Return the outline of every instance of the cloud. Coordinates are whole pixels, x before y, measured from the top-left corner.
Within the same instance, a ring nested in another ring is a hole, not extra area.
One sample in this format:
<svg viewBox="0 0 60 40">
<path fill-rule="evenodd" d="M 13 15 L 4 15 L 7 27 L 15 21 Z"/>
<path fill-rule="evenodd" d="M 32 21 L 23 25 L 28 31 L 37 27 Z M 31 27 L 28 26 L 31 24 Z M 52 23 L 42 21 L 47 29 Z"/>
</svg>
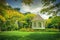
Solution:
<svg viewBox="0 0 60 40">
<path fill-rule="evenodd" d="M 42 18 L 47 19 L 48 19 L 50 15 L 42 14 L 40 14 L 40 10 L 42 9 L 42 5 L 41 2 L 37 2 L 36 4 L 36 0 L 31 6 L 26 5 L 22 3 L 21 11 L 24 13 L 26 12 L 30 12 L 35 14 L 39 14 Z"/>
<path fill-rule="evenodd" d="M 35 8 L 36 7 L 32 8 L 32 6 L 30 6 L 23 4 L 21 8 L 21 10 L 23 10 L 25 12 L 29 12 L 36 13 L 40 11 L 41 9 L 41 7 L 40 6 Z"/>
<path fill-rule="evenodd" d="M 23 2 L 22 5 L 21 10 L 24 12 L 32 12 L 37 13 L 39 10 L 40 12 L 40 10 L 42 6 L 41 0 L 35 0 L 32 2 L 34 3 L 30 5 L 32 6 L 25 5 Z"/>
</svg>

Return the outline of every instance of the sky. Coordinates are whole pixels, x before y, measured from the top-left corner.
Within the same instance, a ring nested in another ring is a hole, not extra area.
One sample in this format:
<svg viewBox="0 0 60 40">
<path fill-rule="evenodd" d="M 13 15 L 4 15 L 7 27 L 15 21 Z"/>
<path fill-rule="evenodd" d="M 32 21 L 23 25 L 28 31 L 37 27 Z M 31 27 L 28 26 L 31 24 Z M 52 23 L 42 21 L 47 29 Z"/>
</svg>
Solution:
<svg viewBox="0 0 60 40">
<path fill-rule="evenodd" d="M 31 3 L 31 6 L 26 5 L 22 3 L 22 0 L 18 0 L 17 2 L 13 0 L 6 0 L 7 3 L 14 8 L 20 8 L 20 12 L 24 13 L 27 12 L 31 12 L 32 13 L 41 15 L 42 18 L 47 19 L 48 19 L 49 15 L 50 16 L 52 15 L 41 14 L 40 11 L 42 9 L 42 5 L 41 0 L 34 0 L 33 3 L 32 5 Z M 58 1 L 55 3 L 59 3 L 60 1 L 60 0 L 56 0 Z"/>
</svg>

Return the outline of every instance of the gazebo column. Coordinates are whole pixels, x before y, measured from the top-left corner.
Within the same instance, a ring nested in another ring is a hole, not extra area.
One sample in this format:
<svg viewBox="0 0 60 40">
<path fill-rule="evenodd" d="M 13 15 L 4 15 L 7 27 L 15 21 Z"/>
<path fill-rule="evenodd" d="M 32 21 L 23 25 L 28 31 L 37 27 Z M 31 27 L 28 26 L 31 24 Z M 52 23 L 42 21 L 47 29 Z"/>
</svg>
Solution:
<svg viewBox="0 0 60 40">
<path fill-rule="evenodd" d="M 34 22 L 32 22 L 32 29 L 34 26 Z"/>
<path fill-rule="evenodd" d="M 39 26 L 37 21 L 36 24 L 37 29 Z"/>
<path fill-rule="evenodd" d="M 41 22 L 41 28 L 43 28 L 43 22 Z"/>
<path fill-rule="evenodd" d="M 41 26 L 44 30 L 45 26 L 44 28 L 44 22 L 41 22 Z"/>
</svg>

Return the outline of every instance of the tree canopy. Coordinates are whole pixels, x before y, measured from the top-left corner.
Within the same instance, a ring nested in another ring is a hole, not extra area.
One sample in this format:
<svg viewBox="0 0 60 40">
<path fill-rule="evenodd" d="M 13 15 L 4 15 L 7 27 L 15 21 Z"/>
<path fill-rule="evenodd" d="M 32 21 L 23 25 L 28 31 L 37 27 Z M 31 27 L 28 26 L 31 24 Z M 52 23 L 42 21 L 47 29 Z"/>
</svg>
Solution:
<svg viewBox="0 0 60 40">
<path fill-rule="evenodd" d="M 57 0 L 42 0 L 43 4 L 44 4 L 42 10 L 39 12 L 44 13 L 52 14 L 51 13 L 54 15 L 57 15 L 60 10 L 60 2 L 57 2 Z"/>
</svg>

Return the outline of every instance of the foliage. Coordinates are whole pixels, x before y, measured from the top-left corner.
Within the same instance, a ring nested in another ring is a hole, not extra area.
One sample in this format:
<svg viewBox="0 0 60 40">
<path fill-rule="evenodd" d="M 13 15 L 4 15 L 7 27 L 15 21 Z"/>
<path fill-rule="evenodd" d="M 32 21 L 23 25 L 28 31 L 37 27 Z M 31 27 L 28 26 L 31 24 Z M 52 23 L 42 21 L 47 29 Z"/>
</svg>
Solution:
<svg viewBox="0 0 60 40">
<path fill-rule="evenodd" d="M 20 8 L 14 8 L 14 10 L 20 11 Z"/>
<path fill-rule="evenodd" d="M 53 19 L 48 19 L 46 20 L 45 21 L 45 25 L 46 27 L 50 27 L 51 21 Z"/>
<path fill-rule="evenodd" d="M 60 16 L 55 16 L 57 17 L 52 18 L 52 25 L 56 27 L 54 28 L 56 28 L 60 29 Z"/>
<path fill-rule="evenodd" d="M 23 3 L 27 5 L 29 5 L 34 2 L 31 0 L 22 0 Z"/>
<path fill-rule="evenodd" d="M 0 16 L 0 21 L 1 19 L 4 23 L 6 20 L 1 14 Z"/>
<path fill-rule="evenodd" d="M 17 10 L 15 10 L 12 8 L 9 7 L 8 8 L 0 8 L 2 10 L 0 11 L 0 19 L 2 21 L 1 24 L 3 24 L 0 27 L 1 28 L 1 31 L 7 31 L 7 30 L 17 30 L 21 28 L 26 28 L 29 27 L 29 25 L 31 25 L 30 21 L 31 22 L 31 20 L 33 19 L 34 16 L 35 16 L 35 14 L 30 14 L 29 13 L 25 15 L 20 12 L 18 12 Z M 1 5 L 2 6 L 2 5 Z M 7 6 L 6 7 L 7 7 Z"/>
<path fill-rule="evenodd" d="M 37 15 L 33 14 L 27 14 L 26 16 L 25 14 L 25 19 L 28 25 L 28 27 L 31 27 L 32 23 L 31 25 L 33 18 Z"/>
<path fill-rule="evenodd" d="M 56 15 L 57 15 L 60 10 L 60 2 L 58 3 L 57 4 L 57 0 L 42 0 L 43 5 L 44 3 L 43 8 L 40 12 L 42 13 L 46 13 L 47 12 L 49 14 L 53 13 L 51 14 Z"/>
<path fill-rule="evenodd" d="M 60 16 L 56 16 L 51 18 L 47 20 L 46 21 L 46 26 L 49 28 L 55 28 L 60 29 Z"/>
<path fill-rule="evenodd" d="M 23 3 L 27 5 L 29 5 L 34 2 L 31 0 L 22 0 L 22 4 Z M 6 2 L 6 0 L 0 0 L 0 3 L 5 4 Z M 17 2 L 19 0 L 13 0 Z"/>
<path fill-rule="evenodd" d="M 49 14 L 53 13 L 53 15 L 57 15 L 60 10 L 60 2 L 58 3 L 57 4 L 57 0 L 41 0 L 43 5 L 43 9 L 40 11 L 43 13 L 47 12 Z M 27 5 L 31 5 L 29 4 L 33 3 L 33 0 L 22 0 L 22 4 L 23 3 Z M 1 1 L 3 0 L 0 0 L 0 1 L 2 4 L 6 3 L 6 0 Z M 13 1 L 17 1 L 19 0 L 15 0 Z M 55 11 L 55 9 L 56 9 L 56 10 Z"/>
<path fill-rule="evenodd" d="M 24 19 L 24 15 L 14 10 L 7 10 L 6 19 L 7 19 L 7 21 L 9 21 L 10 22 L 11 27 L 14 27 L 11 29 L 15 28 L 18 29 L 18 21 L 22 21 Z M 10 20 L 10 21 L 9 20 Z"/>
<path fill-rule="evenodd" d="M 21 12 L 17 12 L 19 11 L 13 9 L 13 8 L 6 6 L 2 4 L 1 6 L 0 4 L 1 9 L 0 7 L 0 25 L 1 23 L 0 27 L 1 31 L 11 30 L 15 30 L 18 29 L 18 21 L 24 20 L 24 16 Z M 5 7 L 5 8 L 4 9 L 4 7 Z"/>
<path fill-rule="evenodd" d="M 27 28 L 23 28 L 18 31 L 25 32 L 59 32 L 59 29 L 51 28 L 41 29 L 37 29 Z"/>
</svg>

